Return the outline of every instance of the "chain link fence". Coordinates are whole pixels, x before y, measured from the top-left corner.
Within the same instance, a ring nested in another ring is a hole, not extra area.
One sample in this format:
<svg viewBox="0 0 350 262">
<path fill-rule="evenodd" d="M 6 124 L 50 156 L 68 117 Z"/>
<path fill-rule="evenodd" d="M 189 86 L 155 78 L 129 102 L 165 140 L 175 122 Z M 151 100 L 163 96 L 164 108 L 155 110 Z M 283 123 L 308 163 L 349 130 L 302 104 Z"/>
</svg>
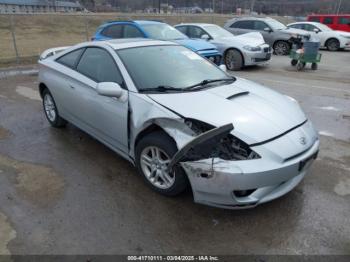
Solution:
<svg viewBox="0 0 350 262">
<path fill-rule="evenodd" d="M 158 20 L 163 21 L 172 25 L 187 22 L 201 22 L 217 24 L 223 26 L 226 21 L 233 16 L 227 15 L 221 15 L 215 14 L 205 15 L 201 14 L 197 15 L 193 14 L 169 15 L 145 14 L 122 14 L 114 13 L 107 14 L 22 14 L 0 15 L 0 67 L 4 67 L 21 64 L 35 63 L 42 52 L 48 48 L 71 45 L 88 40 L 93 36 L 98 26 L 107 21 L 116 20 Z"/>
</svg>

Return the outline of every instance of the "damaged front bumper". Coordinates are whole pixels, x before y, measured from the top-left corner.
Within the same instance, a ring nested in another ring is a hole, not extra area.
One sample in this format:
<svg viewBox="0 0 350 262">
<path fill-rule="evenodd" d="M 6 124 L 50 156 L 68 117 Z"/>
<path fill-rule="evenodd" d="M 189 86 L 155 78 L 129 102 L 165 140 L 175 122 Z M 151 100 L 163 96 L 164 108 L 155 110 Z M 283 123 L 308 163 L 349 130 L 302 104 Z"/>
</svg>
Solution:
<svg viewBox="0 0 350 262">
<path fill-rule="evenodd" d="M 316 140 L 312 146 L 305 152 L 289 160 L 282 163 L 278 163 L 264 158 L 255 160 L 243 161 L 227 161 L 220 159 L 207 159 L 189 162 L 180 163 L 188 175 L 192 188 L 195 202 L 212 206 L 229 209 L 234 209 L 251 208 L 263 203 L 273 200 L 286 194 L 296 187 L 306 174 L 312 162 L 316 159 L 319 147 L 319 140 Z"/>
</svg>

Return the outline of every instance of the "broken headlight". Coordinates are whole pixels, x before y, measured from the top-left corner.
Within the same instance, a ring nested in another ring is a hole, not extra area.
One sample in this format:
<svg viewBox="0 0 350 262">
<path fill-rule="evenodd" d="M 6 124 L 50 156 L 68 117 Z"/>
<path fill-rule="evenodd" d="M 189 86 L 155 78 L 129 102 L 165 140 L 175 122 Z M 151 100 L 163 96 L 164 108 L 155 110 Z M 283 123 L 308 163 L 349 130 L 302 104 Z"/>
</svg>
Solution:
<svg viewBox="0 0 350 262">
<path fill-rule="evenodd" d="M 194 147 L 200 147 L 195 150 L 189 151 L 189 152 L 186 158 L 189 160 L 201 159 L 210 158 L 220 158 L 226 160 L 245 160 L 256 159 L 261 158 L 260 155 L 253 151 L 246 143 L 230 134 L 228 134 L 223 137 L 218 138 L 216 137 L 210 139 L 207 142 L 200 145 L 194 145 Z M 186 119 L 185 121 L 186 125 L 190 127 L 197 136 L 201 134 L 210 130 L 214 129 L 215 127 L 211 125 L 201 121 L 193 119 Z"/>
</svg>

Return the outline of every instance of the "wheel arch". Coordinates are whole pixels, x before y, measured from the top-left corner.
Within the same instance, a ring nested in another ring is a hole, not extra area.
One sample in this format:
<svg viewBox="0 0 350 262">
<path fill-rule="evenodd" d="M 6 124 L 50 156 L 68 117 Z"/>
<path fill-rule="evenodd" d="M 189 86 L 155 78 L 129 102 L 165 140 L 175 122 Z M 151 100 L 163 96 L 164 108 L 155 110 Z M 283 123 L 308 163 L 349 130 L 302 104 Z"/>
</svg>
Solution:
<svg viewBox="0 0 350 262">
<path fill-rule="evenodd" d="M 246 66 L 245 65 L 245 58 L 241 50 L 235 47 L 230 47 L 228 48 L 224 51 L 223 56 L 224 62 L 225 60 L 225 58 L 228 51 L 233 50 L 238 51 L 242 58 L 242 63 L 243 61 L 242 67 Z"/>
<path fill-rule="evenodd" d="M 325 46 L 327 46 L 328 42 L 331 40 L 335 40 L 339 42 L 340 44 L 340 40 L 337 38 L 333 36 L 328 38 L 327 39 L 325 42 Z"/>
<path fill-rule="evenodd" d="M 47 86 L 43 83 L 40 83 L 39 86 L 39 92 L 42 99 L 43 97 L 43 93 L 45 89 L 48 89 L 49 90 Z"/>
<path fill-rule="evenodd" d="M 272 47 L 274 50 L 276 43 L 281 41 L 282 42 L 286 42 L 291 48 L 292 44 L 288 39 L 277 39 L 273 42 Z"/>
</svg>

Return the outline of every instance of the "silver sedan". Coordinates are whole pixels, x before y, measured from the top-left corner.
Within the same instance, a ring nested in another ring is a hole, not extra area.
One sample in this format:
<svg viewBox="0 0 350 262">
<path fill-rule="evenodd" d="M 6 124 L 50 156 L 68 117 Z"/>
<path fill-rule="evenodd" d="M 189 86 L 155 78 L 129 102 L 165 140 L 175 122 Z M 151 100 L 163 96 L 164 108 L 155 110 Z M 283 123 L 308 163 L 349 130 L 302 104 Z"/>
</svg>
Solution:
<svg viewBox="0 0 350 262">
<path fill-rule="evenodd" d="M 292 190 L 303 179 L 317 155 L 319 144 L 317 133 L 294 99 L 247 80 L 230 76 L 222 69 L 183 46 L 169 42 L 139 39 L 81 43 L 73 47 L 46 52 L 40 59 L 39 90 L 48 122 L 54 127 L 63 127 L 70 122 L 94 137 L 135 165 L 146 184 L 159 193 L 170 196 L 178 195 L 188 187 L 192 188 L 195 202 L 223 208 L 248 208 L 277 198 Z"/>
<path fill-rule="evenodd" d="M 271 59 L 272 49 L 264 40 L 263 36 L 258 32 L 253 32 L 236 36 L 225 29 L 219 26 L 213 24 L 195 23 L 178 24 L 174 27 L 191 38 L 197 38 L 204 39 L 215 45 L 222 55 L 224 63 L 229 70 L 239 70 L 245 66 L 260 65 L 265 64 Z"/>
</svg>

